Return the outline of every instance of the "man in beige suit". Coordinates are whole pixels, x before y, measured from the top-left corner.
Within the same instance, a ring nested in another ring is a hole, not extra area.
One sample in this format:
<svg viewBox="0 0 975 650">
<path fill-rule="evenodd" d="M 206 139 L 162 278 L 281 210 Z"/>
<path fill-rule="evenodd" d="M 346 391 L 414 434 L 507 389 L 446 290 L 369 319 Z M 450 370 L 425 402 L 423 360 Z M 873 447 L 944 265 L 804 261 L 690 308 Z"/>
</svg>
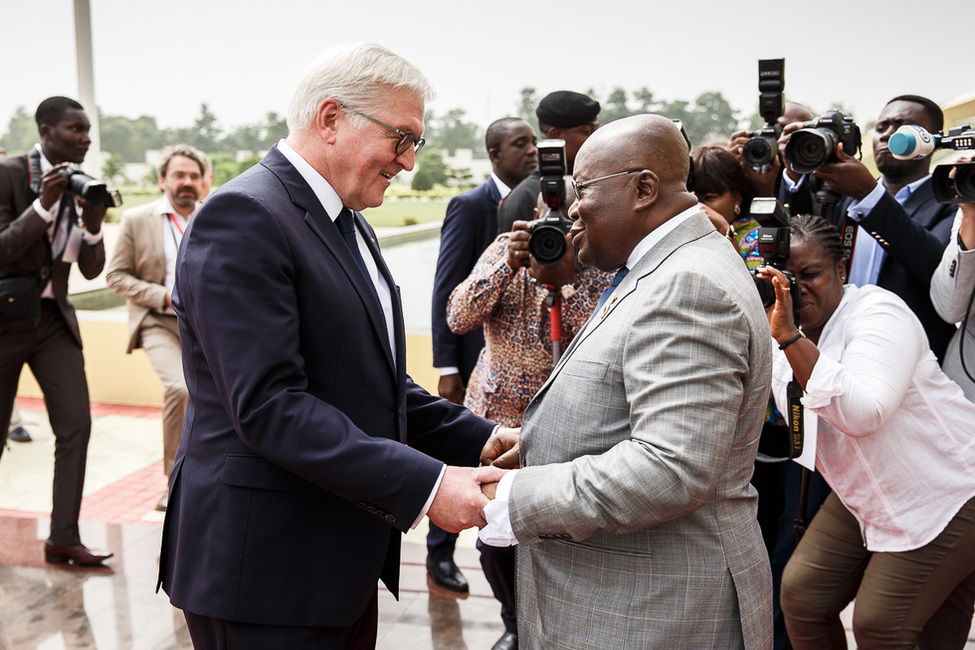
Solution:
<svg viewBox="0 0 975 650">
<path fill-rule="evenodd" d="M 581 263 L 618 274 L 589 321 L 526 409 L 520 443 L 521 469 L 507 474 L 497 487 L 497 499 L 486 507 L 488 526 L 480 534 L 487 543 L 503 539 L 505 514 L 519 548 L 517 554 L 519 647 L 524 648 L 772 648 L 771 572 L 756 517 L 757 492 L 749 485 L 769 392 L 771 350 L 769 330 L 754 283 L 733 247 L 716 231 L 685 187 L 689 150 L 674 122 L 660 116 L 641 115 L 615 121 L 595 132 L 580 149 L 575 165 L 572 239 Z"/>
<path fill-rule="evenodd" d="M 108 287 L 127 300 L 130 332 L 127 353 L 142 346 L 164 386 L 163 425 L 164 471 L 168 477 L 173 466 L 180 438 L 187 400 L 187 391 L 183 376 L 177 320 L 171 305 L 171 294 L 175 278 L 175 261 L 182 235 L 190 219 L 197 209 L 204 189 L 204 179 L 208 168 L 204 153 L 185 145 L 178 145 L 167 150 L 159 167 L 159 183 L 164 193 L 157 201 L 125 211 L 123 215 L 121 234 L 106 276 Z M 165 511 L 168 501 L 168 491 L 157 504 L 157 510 Z"/>
</svg>

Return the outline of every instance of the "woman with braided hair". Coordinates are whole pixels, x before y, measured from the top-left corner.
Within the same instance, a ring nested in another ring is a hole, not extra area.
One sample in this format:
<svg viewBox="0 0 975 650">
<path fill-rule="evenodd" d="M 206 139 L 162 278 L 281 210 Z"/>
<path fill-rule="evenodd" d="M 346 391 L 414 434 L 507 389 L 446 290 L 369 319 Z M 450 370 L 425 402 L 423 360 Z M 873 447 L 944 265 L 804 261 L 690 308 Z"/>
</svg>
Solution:
<svg viewBox="0 0 975 650">
<path fill-rule="evenodd" d="M 794 648 L 846 648 L 845 632 L 838 615 L 855 598 L 853 629 L 859 648 L 913 648 L 926 621 L 937 612 L 955 586 L 975 569 L 975 407 L 940 369 L 917 318 L 899 297 L 879 287 L 845 285 L 844 251 L 836 229 L 820 217 L 803 217 L 790 222 L 792 242 L 787 265 L 801 287 L 800 330 L 793 323 L 791 299 L 783 272 L 766 266 L 758 274 L 774 283 L 776 301 L 768 316 L 772 334 L 779 346 L 773 365 L 773 392 L 780 408 L 786 405 L 786 386 L 794 374 L 804 391 L 803 404 L 807 415 L 807 438 L 817 419 L 816 465 L 833 490 L 801 539 L 784 572 L 781 599 L 790 641 Z"/>
</svg>

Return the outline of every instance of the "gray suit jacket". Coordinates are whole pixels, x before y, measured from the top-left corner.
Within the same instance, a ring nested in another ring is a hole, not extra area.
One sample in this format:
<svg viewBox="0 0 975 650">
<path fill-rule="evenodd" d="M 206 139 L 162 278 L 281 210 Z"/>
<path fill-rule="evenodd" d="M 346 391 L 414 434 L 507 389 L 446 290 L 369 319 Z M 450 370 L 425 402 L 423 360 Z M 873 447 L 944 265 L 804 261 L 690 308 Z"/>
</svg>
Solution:
<svg viewBox="0 0 975 650">
<path fill-rule="evenodd" d="M 942 260 L 933 275 L 931 281 L 930 294 L 932 302 L 939 315 L 948 323 L 956 323 L 964 319 L 975 284 L 975 251 L 962 251 L 959 246 L 957 234 L 961 219 L 960 210 L 955 219 L 951 237 L 943 254 Z M 962 366 L 959 346 L 964 335 L 965 363 L 969 371 L 975 374 L 975 322 L 970 321 L 964 334 L 960 329 L 956 331 L 949 343 L 942 365 L 944 372 L 953 380 L 961 386 L 969 400 L 975 400 L 975 384 L 967 376 Z"/>
<path fill-rule="evenodd" d="M 511 525 L 519 541 L 518 564 L 519 637 L 522 648 L 759 648 L 772 647 L 771 572 L 756 518 L 757 493 L 749 484 L 769 393 L 771 352 L 769 328 L 753 282 L 735 251 L 702 214 L 696 214 L 668 234 L 639 261 L 617 289 L 616 294 L 575 341 L 526 411 L 521 438 L 522 469 L 513 481 L 510 502 Z"/>
</svg>

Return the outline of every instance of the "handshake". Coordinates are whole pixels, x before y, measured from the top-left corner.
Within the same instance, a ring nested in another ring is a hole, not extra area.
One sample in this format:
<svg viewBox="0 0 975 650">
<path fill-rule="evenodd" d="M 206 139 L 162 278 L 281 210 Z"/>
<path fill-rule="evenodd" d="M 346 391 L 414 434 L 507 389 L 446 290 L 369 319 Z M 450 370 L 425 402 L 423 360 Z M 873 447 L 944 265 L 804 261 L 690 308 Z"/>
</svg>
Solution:
<svg viewBox="0 0 975 650">
<path fill-rule="evenodd" d="M 474 526 L 483 527 L 486 523 L 483 512 L 484 507 L 493 498 L 497 484 L 508 469 L 515 469 L 519 466 L 518 443 L 520 429 L 499 427 L 486 442 L 480 454 L 481 467 L 476 468 L 454 467 L 448 466 L 427 515 L 433 522 L 446 531 L 457 532 Z"/>
</svg>

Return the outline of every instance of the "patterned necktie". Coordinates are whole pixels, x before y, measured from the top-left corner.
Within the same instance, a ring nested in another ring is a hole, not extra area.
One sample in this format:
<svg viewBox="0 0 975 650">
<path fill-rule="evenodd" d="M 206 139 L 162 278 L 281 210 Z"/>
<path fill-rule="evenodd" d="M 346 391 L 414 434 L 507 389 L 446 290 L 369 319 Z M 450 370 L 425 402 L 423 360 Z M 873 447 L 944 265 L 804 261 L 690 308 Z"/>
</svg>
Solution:
<svg viewBox="0 0 975 650">
<path fill-rule="evenodd" d="M 349 251 L 353 256 L 361 270 L 363 275 L 377 300 L 379 300 L 378 294 L 367 268 L 361 255 L 355 233 L 355 227 L 352 213 L 348 208 L 343 208 L 335 222 Z"/>
<path fill-rule="evenodd" d="M 609 286 L 602 292 L 596 307 L 593 313 L 593 317 L 596 315 L 606 302 L 615 289 L 619 285 L 629 272 L 629 268 L 625 267 L 620 268 Z"/>
</svg>

